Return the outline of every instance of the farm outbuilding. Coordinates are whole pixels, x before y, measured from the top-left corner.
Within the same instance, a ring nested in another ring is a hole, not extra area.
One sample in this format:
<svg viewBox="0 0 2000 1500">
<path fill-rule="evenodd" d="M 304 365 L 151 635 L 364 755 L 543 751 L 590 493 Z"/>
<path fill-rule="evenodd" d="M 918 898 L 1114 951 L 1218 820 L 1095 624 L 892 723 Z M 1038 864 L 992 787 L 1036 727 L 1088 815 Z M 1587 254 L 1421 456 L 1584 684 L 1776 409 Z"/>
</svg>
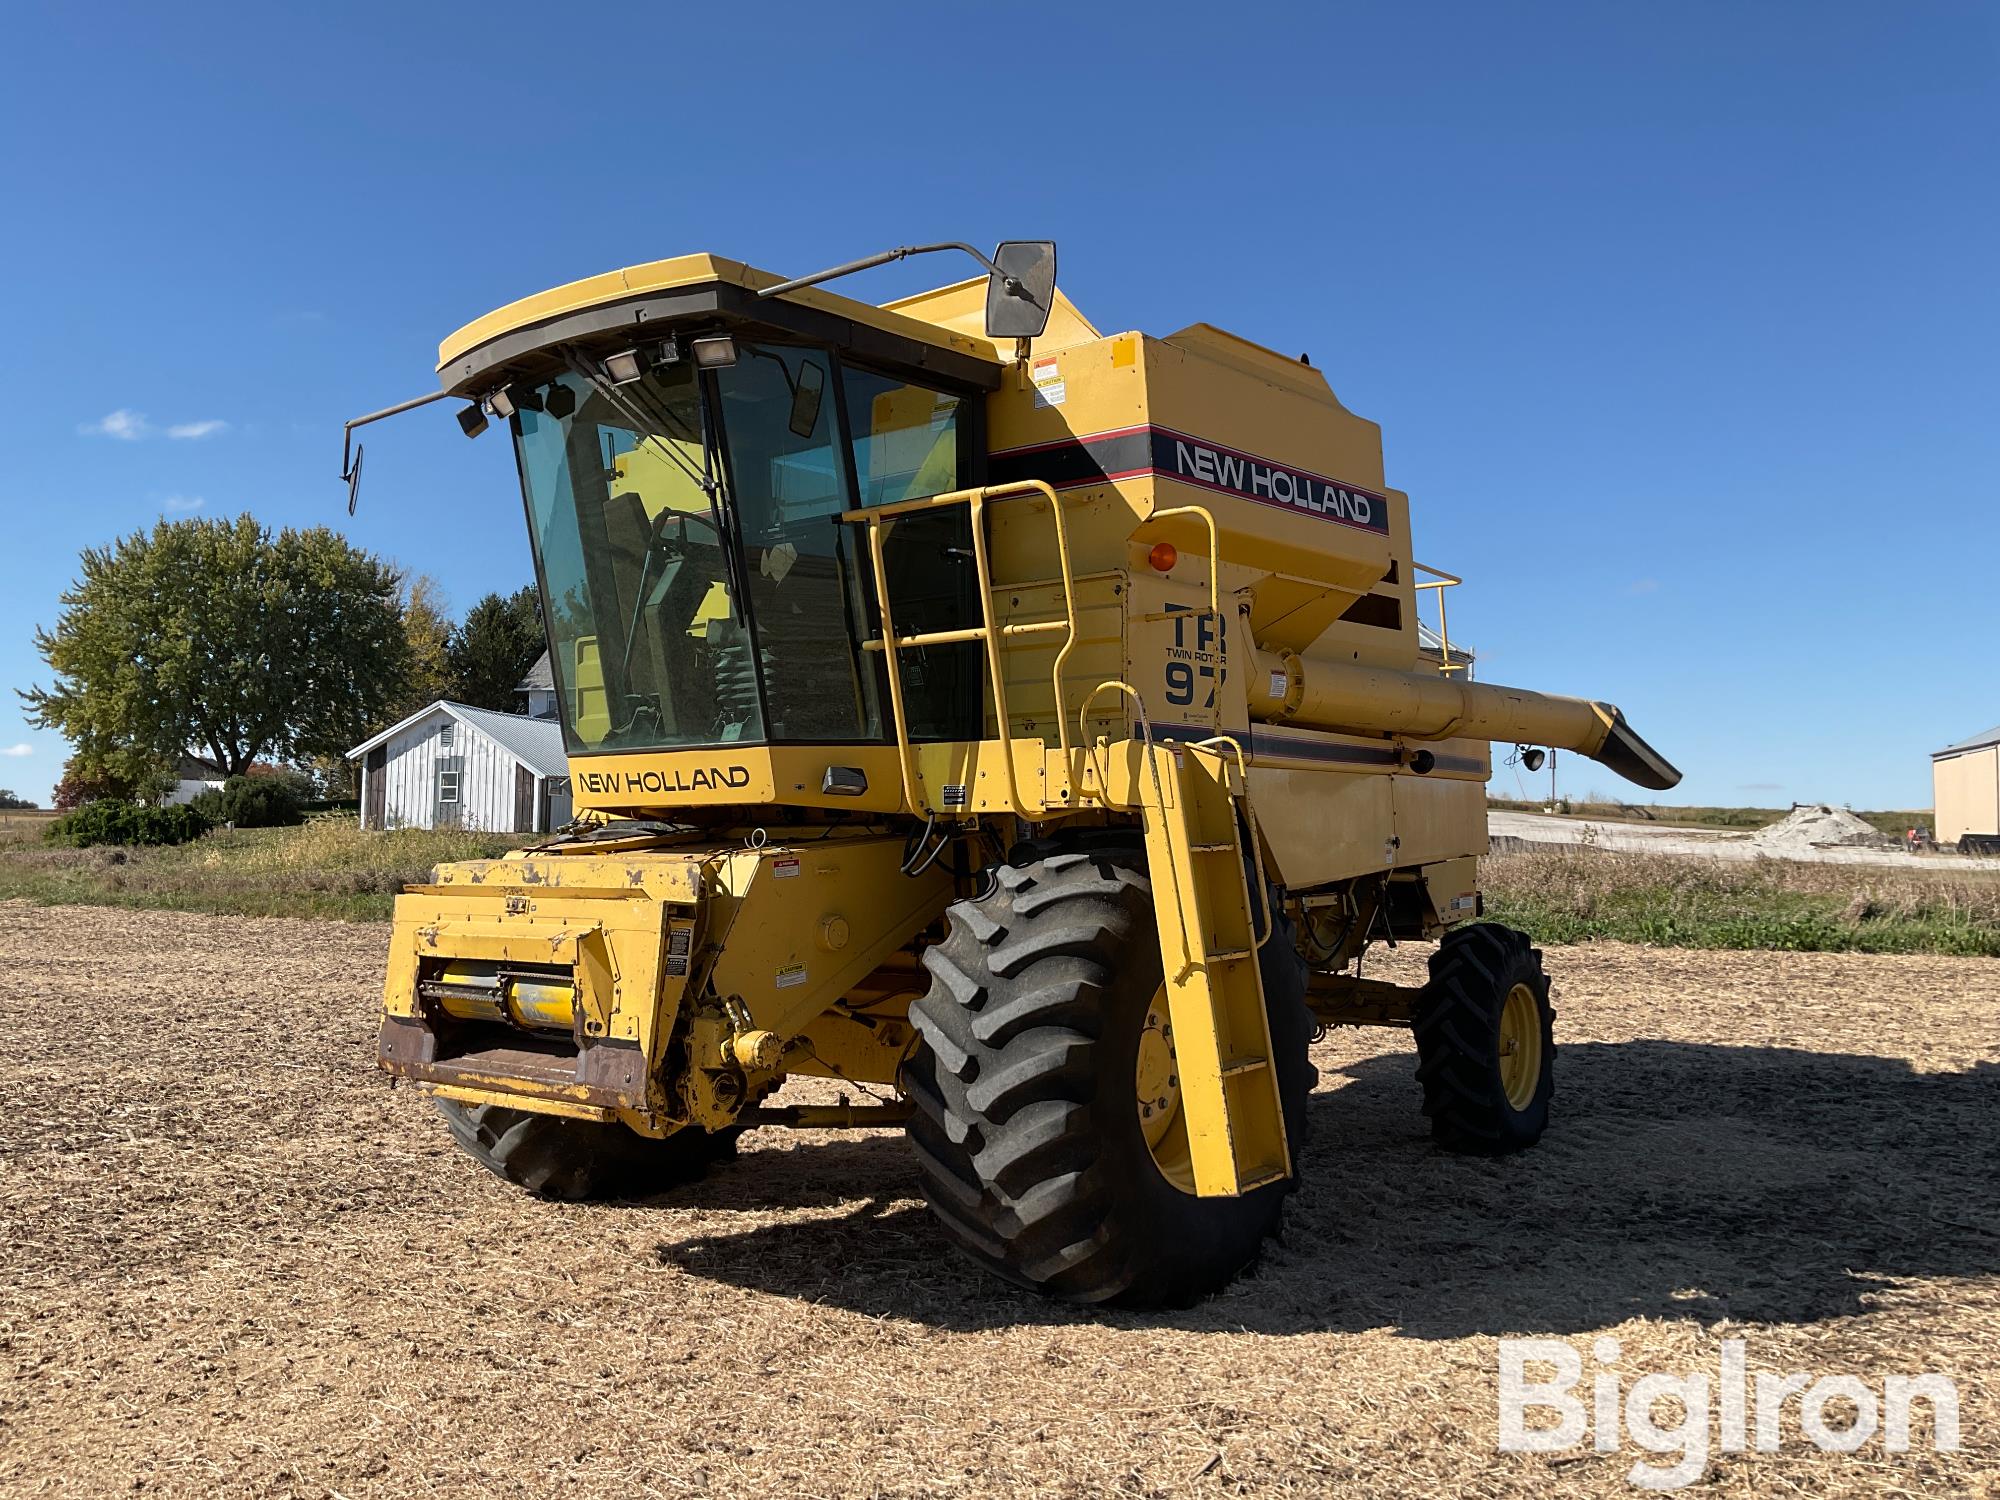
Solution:
<svg viewBox="0 0 2000 1500">
<path fill-rule="evenodd" d="M 2000 725 L 1933 753 L 1935 835 L 1940 842 L 1964 845 L 1968 839 L 2000 843 Z"/>
<path fill-rule="evenodd" d="M 557 715 L 556 696 L 550 654 L 545 650 L 517 686 L 515 691 L 522 696 L 524 713 L 536 719 L 554 719 Z"/>
<path fill-rule="evenodd" d="M 175 768 L 173 786 L 161 799 L 165 805 L 186 804 L 205 791 L 222 789 L 228 774 L 220 764 L 206 757 L 189 753 L 182 756 Z"/>
<path fill-rule="evenodd" d="M 349 750 L 346 758 L 360 762 L 361 822 L 366 829 L 458 827 L 491 832 L 544 832 L 561 826 L 572 817 L 567 761 L 560 727 L 556 722 L 437 701 Z"/>
</svg>

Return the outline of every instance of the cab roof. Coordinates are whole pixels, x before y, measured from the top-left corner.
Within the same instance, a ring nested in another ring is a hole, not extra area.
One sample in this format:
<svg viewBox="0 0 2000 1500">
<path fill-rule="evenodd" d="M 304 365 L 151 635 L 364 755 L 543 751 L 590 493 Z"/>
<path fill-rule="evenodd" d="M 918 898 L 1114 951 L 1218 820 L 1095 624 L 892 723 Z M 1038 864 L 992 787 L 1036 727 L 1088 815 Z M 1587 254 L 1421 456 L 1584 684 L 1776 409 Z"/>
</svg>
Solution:
<svg viewBox="0 0 2000 1500">
<path fill-rule="evenodd" d="M 891 348 L 902 355 L 891 362 L 946 373 L 990 389 L 997 385 L 1002 353 L 983 334 L 974 309 L 983 309 L 983 279 L 962 282 L 878 307 L 812 286 L 762 300 L 755 293 L 786 278 L 720 256 L 694 254 L 646 263 L 576 281 L 512 302 L 456 330 L 439 345 L 438 374 L 445 389 L 472 393 L 500 366 L 558 342 L 656 323 L 667 317 L 711 315 L 717 319 L 773 324 L 878 358 Z M 1061 345 L 1097 334 L 1060 292 L 1045 344 Z"/>
</svg>

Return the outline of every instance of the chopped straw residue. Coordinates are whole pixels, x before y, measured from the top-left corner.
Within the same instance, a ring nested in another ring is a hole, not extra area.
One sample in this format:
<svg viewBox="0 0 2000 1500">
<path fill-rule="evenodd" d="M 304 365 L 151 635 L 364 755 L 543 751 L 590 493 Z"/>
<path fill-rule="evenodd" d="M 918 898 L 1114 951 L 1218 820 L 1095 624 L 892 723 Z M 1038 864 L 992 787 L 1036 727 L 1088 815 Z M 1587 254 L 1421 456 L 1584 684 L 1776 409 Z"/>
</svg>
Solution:
<svg viewBox="0 0 2000 1500">
<path fill-rule="evenodd" d="M 1803 1441 L 1793 1400 L 1777 1454 L 1713 1455 L 1701 1494 L 1992 1494 L 2000 1480 L 2000 1203 L 2000 967 L 1988 959 L 1548 947 L 1561 1047 L 1555 1125 L 1535 1153 L 1501 1162 L 1447 1157 L 1428 1144 L 1404 1032 L 1338 1030 L 1319 1042 L 1303 1182 L 1258 1270 L 1202 1307 L 1147 1315 L 1057 1307 L 1006 1287 L 953 1254 L 919 1199 L 899 1135 L 752 1132 L 734 1164 L 652 1203 L 568 1206 L 525 1198 L 456 1153 L 427 1103 L 372 1067 L 386 927 L 0 903 L 0 951 L 19 1019 L 0 1061 L 0 1493 L 9 1496 L 730 1496 L 1621 1496 L 1636 1451 L 1505 1455 L 1496 1449 L 1497 1336 L 1559 1337 L 1582 1356 L 1587 1404 L 1597 1336 L 1620 1339 L 1619 1376 L 1714 1374 L 1720 1339 L 1745 1337 L 1751 1371 L 1952 1375 L 1961 1391 L 1963 1450 L 1827 1454 Z M 1369 962 L 1370 975 L 1414 983 L 1426 950 L 1411 944 Z"/>
</svg>

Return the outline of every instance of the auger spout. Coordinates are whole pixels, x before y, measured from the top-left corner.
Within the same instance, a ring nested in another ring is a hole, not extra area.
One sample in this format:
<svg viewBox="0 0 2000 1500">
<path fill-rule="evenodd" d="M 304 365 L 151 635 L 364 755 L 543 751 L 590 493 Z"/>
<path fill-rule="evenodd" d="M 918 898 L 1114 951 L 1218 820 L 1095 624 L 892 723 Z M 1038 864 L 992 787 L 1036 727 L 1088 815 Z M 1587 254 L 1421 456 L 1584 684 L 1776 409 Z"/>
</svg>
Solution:
<svg viewBox="0 0 2000 1500">
<path fill-rule="evenodd" d="M 1393 734 L 1422 739 L 1475 738 L 1497 742 L 1540 744 L 1584 754 L 1643 788 L 1658 791 L 1677 786 L 1681 774 L 1631 729 L 1619 709 L 1610 704 L 1437 675 L 1258 651 L 1249 687 L 1252 716 L 1268 721 L 1358 733 Z"/>
</svg>

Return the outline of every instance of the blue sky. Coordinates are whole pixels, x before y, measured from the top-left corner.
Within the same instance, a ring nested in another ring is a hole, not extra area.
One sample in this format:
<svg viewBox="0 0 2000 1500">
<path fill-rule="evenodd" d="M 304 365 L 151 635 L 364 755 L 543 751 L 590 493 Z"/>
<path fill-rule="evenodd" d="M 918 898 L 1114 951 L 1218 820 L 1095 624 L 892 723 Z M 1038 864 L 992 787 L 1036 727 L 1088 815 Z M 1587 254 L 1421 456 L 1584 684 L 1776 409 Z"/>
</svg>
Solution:
<svg viewBox="0 0 2000 1500">
<path fill-rule="evenodd" d="M 1315 360 L 1348 407 L 1383 423 L 1390 481 L 1411 493 L 1419 556 L 1469 577 L 1452 610 L 1491 680 L 1612 698 L 1687 775 L 1680 801 L 1926 806 L 1929 750 L 1999 721 L 1996 500 L 2000 470 L 2000 12 L 1982 4 L 1556 5 L 601 7 L 544 3 L 472 7 L 14 6 L 0 109 L 0 276 L 10 348 L 1 368 L 0 686 L 47 680 L 29 633 L 52 620 L 79 550 L 179 513 L 342 525 L 357 542 L 439 577 L 457 607 L 530 578 L 510 455 L 494 434 L 469 445 L 439 407 L 373 429 L 361 516 L 347 523 L 336 477 L 342 420 L 430 388 L 438 338 L 504 300 L 603 269 L 702 248 L 794 273 L 920 238 L 1057 237 L 1066 289 L 1100 326 L 1163 333 L 1200 319 Z M 0 700 L 0 785 L 45 799 L 66 749 Z M 885 298 L 962 272 L 918 263 L 848 285 Z M 1580 759 L 1564 765 L 1571 792 L 1623 785 Z"/>
</svg>

